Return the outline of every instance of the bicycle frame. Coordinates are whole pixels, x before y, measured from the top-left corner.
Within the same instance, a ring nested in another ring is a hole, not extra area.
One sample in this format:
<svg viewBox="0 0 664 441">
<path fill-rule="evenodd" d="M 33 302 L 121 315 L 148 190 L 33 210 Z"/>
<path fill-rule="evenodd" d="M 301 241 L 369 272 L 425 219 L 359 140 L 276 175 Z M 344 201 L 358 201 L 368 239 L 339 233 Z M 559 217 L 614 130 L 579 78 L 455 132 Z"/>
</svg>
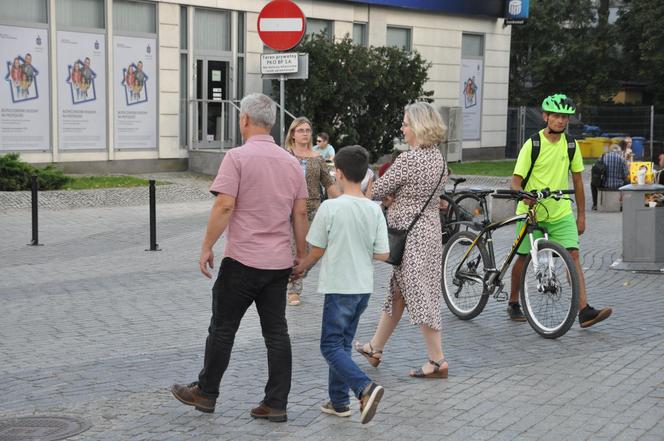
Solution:
<svg viewBox="0 0 664 441">
<path fill-rule="evenodd" d="M 458 277 L 483 283 L 485 295 L 491 294 L 500 283 L 509 268 L 512 261 L 524 239 L 528 235 L 531 242 L 531 255 L 533 259 L 534 268 L 537 270 L 537 242 L 543 239 L 534 239 L 532 233 L 537 230 L 542 231 L 544 235 L 544 240 L 548 240 L 548 234 L 545 228 L 537 225 L 535 210 L 532 206 L 527 213 L 511 217 L 498 222 L 488 224 L 483 227 L 475 240 L 466 251 L 457 268 L 456 273 Z M 496 230 L 507 225 L 514 224 L 525 219 L 524 225 L 512 245 L 510 251 L 499 269 L 496 268 L 496 262 L 493 244 L 492 231 Z M 461 269 L 472 250 L 482 238 L 486 238 L 488 257 L 485 280 L 464 273 Z M 458 223 L 476 224 L 472 222 L 460 222 Z"/>
</svg>

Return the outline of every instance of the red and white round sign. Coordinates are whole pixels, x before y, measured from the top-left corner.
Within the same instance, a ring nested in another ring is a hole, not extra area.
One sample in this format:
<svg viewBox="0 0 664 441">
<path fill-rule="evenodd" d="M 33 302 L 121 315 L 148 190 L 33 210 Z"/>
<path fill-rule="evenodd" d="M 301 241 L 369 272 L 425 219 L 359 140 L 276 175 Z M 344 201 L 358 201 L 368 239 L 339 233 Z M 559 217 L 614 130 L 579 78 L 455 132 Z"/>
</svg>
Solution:
<svg viewBox="0 0 664 441">
<path fill-rule="evenodd" d="M 289 50 L 298 44 L 304 35 L 305 31 L 306 18 L 298 6 L 290 0 L 273 0 L 264 7 L 259 14 L 257 26 L 259 35 L 264 44 L 273 49 L 279 51 Z"/>
</svg>

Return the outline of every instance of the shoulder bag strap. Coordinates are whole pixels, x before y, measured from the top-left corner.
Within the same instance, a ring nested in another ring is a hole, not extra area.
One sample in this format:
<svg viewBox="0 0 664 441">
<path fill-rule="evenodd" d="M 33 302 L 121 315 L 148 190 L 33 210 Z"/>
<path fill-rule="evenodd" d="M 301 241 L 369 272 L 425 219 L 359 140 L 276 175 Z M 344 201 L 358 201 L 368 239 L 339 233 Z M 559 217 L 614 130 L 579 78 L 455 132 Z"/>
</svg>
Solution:
<svg viewBox="0 0 664 441">
<path fill-rule="evenodd" d="M 438 183 L 437 183 L 427 201 L 422 208 L 415 217 L 409 226 L 407 230 L 408 233 L 413 228 L 415 224 L 419 219 L 427 206 L 433 197 L 441 182 L 446 170 L 446 167 L 444 167 L 439 179 Z"/>
</svg>

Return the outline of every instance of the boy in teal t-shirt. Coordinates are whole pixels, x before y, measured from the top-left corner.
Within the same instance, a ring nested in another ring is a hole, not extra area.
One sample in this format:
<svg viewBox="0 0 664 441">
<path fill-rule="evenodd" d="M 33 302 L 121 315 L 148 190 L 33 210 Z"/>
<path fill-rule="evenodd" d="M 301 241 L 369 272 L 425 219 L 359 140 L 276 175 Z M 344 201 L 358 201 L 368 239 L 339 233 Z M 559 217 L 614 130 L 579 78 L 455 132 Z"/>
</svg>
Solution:
<svg viewBox="0 0 664 441">
<path fill-rule="evenodd" d="M 361 314 L 366 309 L 370 295 L 373 291 L 373 259 L 385 261 L 389 255 L 389 246 L 385 219 L 378 205 L 365 197 L 360 188 L 360 184 L 366 173 L 369 155 L 362 146 L 349 146 L 342 148 L 334 158 L 337 180 L 343 192 L 339 198 L 325 200 L 318 210 L 307 235 L 307 241 L 311 246 L 309 253 L 294 269 L 294 277 L 299 277 L 322 257 L 318 290 L 325 295 L 320 345 L 322 353 L 329 365 L 329 401 L 320 407 L 323 412 L 341 417 L 350 416 L 349 388 L 360 401 L 361 423 L 365 424 L 373 418 L 383 393 L 383 387 L 373 382 L 356 364 L 351 357 L 351 348 Z"/>
</svg>

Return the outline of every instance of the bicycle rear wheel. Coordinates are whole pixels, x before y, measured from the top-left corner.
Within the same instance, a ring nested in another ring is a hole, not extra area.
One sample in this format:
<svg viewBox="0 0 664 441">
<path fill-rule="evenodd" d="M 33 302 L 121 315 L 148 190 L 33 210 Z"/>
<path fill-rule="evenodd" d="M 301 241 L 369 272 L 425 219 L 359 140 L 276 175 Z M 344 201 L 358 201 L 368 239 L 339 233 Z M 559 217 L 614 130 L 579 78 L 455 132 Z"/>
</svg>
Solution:
<svg viewBox="0 0 664 441">
<path fill-rule="evenodd" d="M 458 317 L 464 320 L 469 320 L 480 314 L 486 305 L 488 298 L 484 291 L 485 262 L 488 262 L 488 254 L 483 243 L 479 242 L 473 248 L 460 269 L 459 265 L 470 245 L 476 240 L 477 236 L 473 232 L 461 231 L 451 237 L 443 253 L 442 286 L 443 297 L 450 311 Z"/>
<path fill-rule="evenodd" d="M 480 198 L 472 194 L 463 194 L 454 200 L 458 208 L 459 216 L 462 220 L 472 221 L 478 223 L 485 221 L 485 215 Z"/>
<path fill-rule="evenodd" d="M 542 240 L 538 242 L 537 261 L 537 269 L 530 254 L 527 256 L 520 282 L 520 291 L 521 300 L 528 322 L 535 331 L 545 338 L 554 339 L 564 335 L 572 325 L 578 312 L 580 283 L 578 274 L 573 260 L 567 249 L 556 243 Z"/>
<path fill-rule="evenodd" d="M 440 196 L 441 201 L 445 201 L 448 206 L 439 209 L 442 232 L 442 244 L 445 245 L 452 235 L 456 233 L 459 229 L 459 225 L 449 225 L 458 220 L 458 210 L 457 206 L 451 197 L 444 194 Z"/>
</svg>

